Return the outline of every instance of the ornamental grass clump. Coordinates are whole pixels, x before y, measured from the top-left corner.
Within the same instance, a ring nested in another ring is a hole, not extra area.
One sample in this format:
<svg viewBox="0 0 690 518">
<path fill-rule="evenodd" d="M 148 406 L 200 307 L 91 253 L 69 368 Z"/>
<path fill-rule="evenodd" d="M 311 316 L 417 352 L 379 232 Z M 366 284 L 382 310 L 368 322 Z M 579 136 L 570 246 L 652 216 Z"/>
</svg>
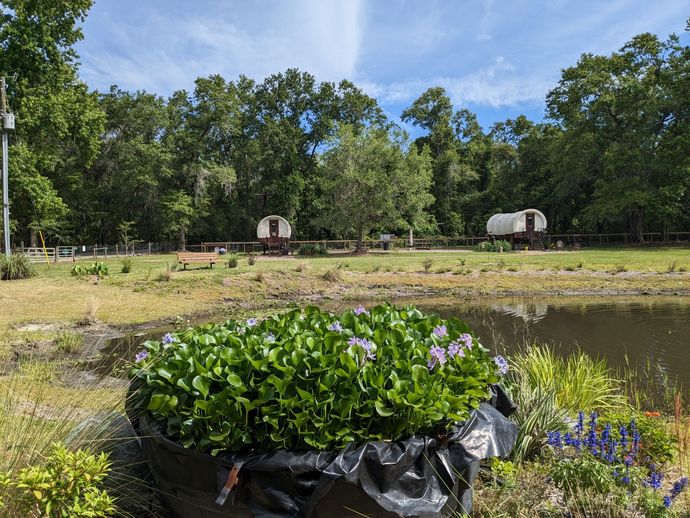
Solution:
<svg viewBox="0 0 690 518">
<path fill-rule="evenodd" d="M 159 430 L 184 446 L 213 454 L 225 451 L 271 451 L 279 449 L 340 449 L 351 443 L 403 439 L 418 434 L 445 435 L 454 423 L 467 420 L 472 410 L 489 397 L 490 387 L 508 367 L 504 359 L 490 357 L 487 350 L 471 334 L 467 325 L 456 319 L 442 320 L 438 315 L 426 315 L 411 306 L 400 308 L 384 304 L 367 310 L 362 306 L 336 316 L 312 306 L 259 320 L 253 319 L 204 325 L 176 335 L 166 335 L 162 341 L 146 341 L 133 367 L 134 408 L 147 413 Z"/>
</svg>

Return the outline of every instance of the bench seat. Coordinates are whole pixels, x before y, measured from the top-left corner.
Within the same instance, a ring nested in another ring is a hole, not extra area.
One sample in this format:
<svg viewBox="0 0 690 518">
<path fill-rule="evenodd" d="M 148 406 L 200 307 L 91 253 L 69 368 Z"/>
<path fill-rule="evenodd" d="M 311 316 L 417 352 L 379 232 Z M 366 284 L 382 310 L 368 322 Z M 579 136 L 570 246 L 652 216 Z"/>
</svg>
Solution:
<svg viewBox="0 0 690 518">
<path fill-rule="evenodd" d="M 201 263 L 208 264 L 211 269 L 218 261 L 218 253 L 204 253 L 182 252 L 177 252 L 177 259 L 178 263 L 183 265 L 184 270 L 188 264 L 197 263 Z"/>
</svg>

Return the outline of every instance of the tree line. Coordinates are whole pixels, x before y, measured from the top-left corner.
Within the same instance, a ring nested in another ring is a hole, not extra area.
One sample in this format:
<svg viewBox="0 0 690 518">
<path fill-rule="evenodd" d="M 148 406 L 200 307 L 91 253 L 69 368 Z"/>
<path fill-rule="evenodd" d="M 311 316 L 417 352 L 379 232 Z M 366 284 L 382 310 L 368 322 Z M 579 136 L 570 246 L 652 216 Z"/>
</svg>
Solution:
<svg viewBox="0 0 690 518">
<path fill-rule="evenodd" d="M 386 117 L 375 99 L 349 81 L 321 82 L 307 72 L 290 69 L 258 81 L 242 76 L 231 82 L 218 75 L 197 78 L 193 91 L 178 90 L 167 98 L 144 91 L 126 91 L 114 86 L 107 92 L 92 91 L 79 77 L 75 43 L 84 37 L 80 27 L 92 4 L 91 0 L 48 2 L 9 0 L 0 2 L 0 71 L 9 77 L 8 97 L 18 122 L 10 146 L 11 233 L 14 245 L 35 245 L 39 230 L 50 243 L 109 243 L 138 239 L 145 241 L 253 240 L 257 222 L 269 213 L 288 218 L 298 239 L 361 238 L 379 231 L 443 236 L 482 235 L 489 215 L 534 207 L 546 213 L 551 233 L 630 232 L 640 241 L 644 231 L 690 230 L 690 48 L 673 34 L 665 40 L 643 33 L 609 56 L 583 54 L 546 96 L 546 121 L 534 122 L 522 115 L 483 129 L 472 111 L 454 106 L 446 90 L 431 87 L 402 112 L 401 120 L 420 129 L 422 136 L 411 140 L 396 122 Z"/>
</svg>

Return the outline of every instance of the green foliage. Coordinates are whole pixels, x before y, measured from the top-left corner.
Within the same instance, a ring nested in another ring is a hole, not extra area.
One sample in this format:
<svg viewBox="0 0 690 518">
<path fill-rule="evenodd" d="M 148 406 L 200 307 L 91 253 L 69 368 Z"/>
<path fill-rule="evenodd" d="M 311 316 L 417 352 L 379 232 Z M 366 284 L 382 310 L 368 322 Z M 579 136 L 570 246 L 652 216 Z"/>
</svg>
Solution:
<svg viewBox="0 0 690 518">
<path fill-rule="evenodd" d="M 0 474 L 0 496 L 4 493 L 6 498 L 0 500 L 0 505 L 4 502 L 7 511 L 17 516 L 84 517 L 102 517 L 114 515 L 115 509 L 113 500 L 106 491 L 99 488 L 110 471 L 110 464 L 106 454 L 93 455 L 83 450 L 70 451 L 62 445 L 56 444 L 43 465 L 26 467 L 14 472 Z"/>
<path fill-rule="evenodd" d="M 34 277 L 38 274 L 37 273 L 33 265 L 25 254 L 19 253 L 13 253 L 9 259 L 3 254 L 0 254 L 0 280 L 19 280 Z"/>
<path fill-rule="evenodd" d="M 670 431 L 664 419 L 659 416 L 648 416 L 641 412 L 634 411 L 620 411 L 608 412 L 600 418 L 600 426 L 612 425 L 614 439 L 619 439 L 618 429 L 622 426 L 627 426 L 633 419 L 641 438 L 639 453 L 639 458 L 646 459 L 645 464 L 663 466 L 673 460 L 677 445 L 676 437 Z"/>
<path fill-rule="evenodd" d="M 498 240 L 494 241 L 485 241 L 478 244 L 473 248 L 477 251 L 486 252 L 508 252 L 512 250 L 510 242 L 503 240 Z"/>
<path fill-rule="evenodd" d="M 372 127 L 359 131 L 348 125 L 342 125 L 331 142 L 330 148 L 324 152 L 322 159 L 323 191 L 325 204 L 320 222 L 326 227 L 342 236 L 354 236 L 357 240 L 357 249 L 361 250 L 363 237 L 376 227 L 386 226 L 390 228 L 409 228 L 425 218 L 425 209 L 434 201 L 429 192 L 431 184 L 431 159 L 426 151 L 418 152 L 414 146 L 405 151 L 406 141 L 402 135 L 383 128 Z"/>
<path fill-rule="evenodd" d="M 75 276 L 92 275 L 96 275 L 100 277 L 105 277 L 108 273 L 108 267 L 105 263 L 98 261 L 87 265 L 85 264 L 78 263 L 73 266 L 71 270 L 71 275 Z"/>
<path fill-rule="evenodd" d="M 566 459 L 556 463 L 551 473 L 556 486 L 564 490 L 567 494 L 571 495 L 585 489 L 592 489 L 599 493 L 610 493 L 615 485 L 615 481 L 609 466 L 588 455 L 573 459 Z"/>
<path fill-rule="evenodd" d="M 436 315 L 425 315 L 411 306 L 402 308 L 383 304 L 366 311 L 346 311 L 338 317 L 311 307 L 269 317 L 258 324 L 254 319 L 200 326 L 160 342 L 149 341 L 143 345 L 148 356 L 135 364 L 133 372 L 138 407 L 149 412 L 165 433 L 185 446 L 202 451 L 300 449 L 333 449 L 374 440 L 395 440 L 417 434 L 447 433 L 450 423 L 467 419 L 469 412 L 488 396 L 489 385 L 497 381 L 496 364 L 476 341 L 443 364 L 431 362 L 431 347 L 444 347 L 470 330 L 457 319 L 442 320 Z M 448 335 L 439 338 L 433 329 L 445 324 Z"/>
<path fill-rule="evenodd" d="M 121 265 L 121 273 L 126 274 L 131 272 L 132 268 L 132 259 L 130 258 L 124 258 L 120 261 Z"/>
<path fill-rule="evenodd" d="M 298 255 L 312 256 L 313 255 L 326 255 L 328 252 L 325 243 L 305 243 L 301 244 L 297 251 Z"/>
<path fill-rule="evenodd" d="M 597 360 L 582 351 L 577 351 L 564 358 L 556 353 L 552 348 L 545 346 L 533 346 L 510 357 L 513 365 L 512 374 L 526 381 L 529 387 L 534 388 L 538 387 L 544 391 L 553 393 L 555 397 L 555 404 L 560 408 L 570 412 L 582 410 L 587 411 L 621 408 L 626 406 L 626 400 L 620 389 L 620 382 L 615 379 L 605 360 Z"/>
<path fill-rule="evenodd" d="M 230 253 L 227 257 L 227 267 L 230 268 L 236 268 L 238 265 L 238 254 L 234 253 Z"/>
<path fill-rule="evenodd" d="M 253 266 L 254 265 L 256 261 L 256 257 L 252 254 L 251 253 L 247 255 L 247 262 L 249 266 Z"/>
<path fill-rule="evenodd" d="M 433 260 L 430 258 L 428 257 L 423 260 L 422 265 L 424 269 L 425 273 L 428 273 L 430 269 L 433 264 Z"/>
<path fill-rule="evenodd" d="M 63 331 L 56 336 L 55 343 L 58 351 L 69 354 L 79 351 L 83 343 L 84 338 L 82 334 L 67 331 Z"/>
<path fill-rule="evenodd" d="M 554 390 L 540 385 L 532 386 L 526 378 L 517 374 L 511 369 L 505 383 L 513 401 L 519 408 L 511 418 L 518 427 L 518 434 L 515 446 L 512 451 L 511 455 L 514 462 L 519 464 L 539 454 L 544 446 L 549 432 L 560 430 L 566 432 L 565 420 L 569 412 L 556 404 L 556 395 Z"/>
<path fill-rule="evenodd" d="M 340 269 L 336 268 L 334 268 L 327 270 L 323 275 L 324 279 L 330 282 L 340 282 L 342 279 L 342 275 Z"/>
<path fill-rule="evenodd" d="M 510 487 L 515 486 L 517 474 L 518 473 L 517 466 L 512 462 L 508 460 L 503 460 L 497 457 L 493 457 L 490 462 L 490 467 L 496 481 L 500 479 L 503 485 Z"/>
</svg>

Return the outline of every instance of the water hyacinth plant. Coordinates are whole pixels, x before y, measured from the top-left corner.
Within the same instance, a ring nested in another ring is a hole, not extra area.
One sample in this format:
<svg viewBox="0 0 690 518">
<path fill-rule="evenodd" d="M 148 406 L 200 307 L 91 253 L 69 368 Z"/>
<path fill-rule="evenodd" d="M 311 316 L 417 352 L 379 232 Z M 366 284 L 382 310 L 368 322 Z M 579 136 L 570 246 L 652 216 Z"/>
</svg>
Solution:
<svg viewBox="0 0 690 518">
<path fill-rule="evenodd" d="M 146 341 L 131 370 L 137 390 L 133 404 L 149 414 L 161 431 L 187 447 L 205 452 L 236 451 L 269 451 L 279 449 L 338 449 L 350 444 L 378 440 L 398 440 L 417 434 L 446 434 L 454 422 L 466 420 L 479 403 L 489 397 L 490 385 L 498 381 L 501 365 L 470 334 L 467 325 L 456 319 L 442 320 L 438 315 L 425 315 L 411 306 L 400 308 L 385 305 L 369 308 L 359 307 L 337 316 L 312 307 L 266 318 L 204 325 L 176 335 L 168 335 L 161 341 Z"/>
</svg>

